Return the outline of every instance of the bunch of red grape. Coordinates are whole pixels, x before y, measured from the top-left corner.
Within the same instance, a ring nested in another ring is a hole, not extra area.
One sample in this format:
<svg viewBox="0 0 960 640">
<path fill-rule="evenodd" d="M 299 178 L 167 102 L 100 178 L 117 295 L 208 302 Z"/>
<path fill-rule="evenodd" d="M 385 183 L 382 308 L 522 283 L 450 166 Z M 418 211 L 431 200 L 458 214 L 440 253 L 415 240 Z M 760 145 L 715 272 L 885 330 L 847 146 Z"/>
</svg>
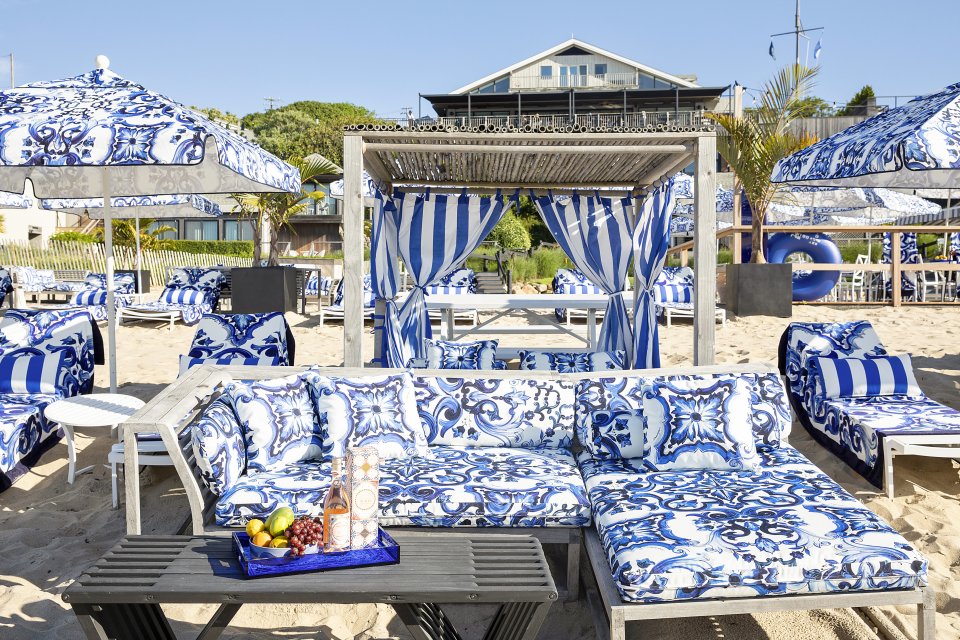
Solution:
<svg viewBox="0 0 960 640">
<path fill-rule="evenodd" d="M 284 533 L 288 540 L 292 556 L 303 556 L 307 547 L 321 545 L 323 540 L 322 531 L 322 519 L 318 517 L 301 516 L 295 520 L 291 526 Z"/>
</svg>

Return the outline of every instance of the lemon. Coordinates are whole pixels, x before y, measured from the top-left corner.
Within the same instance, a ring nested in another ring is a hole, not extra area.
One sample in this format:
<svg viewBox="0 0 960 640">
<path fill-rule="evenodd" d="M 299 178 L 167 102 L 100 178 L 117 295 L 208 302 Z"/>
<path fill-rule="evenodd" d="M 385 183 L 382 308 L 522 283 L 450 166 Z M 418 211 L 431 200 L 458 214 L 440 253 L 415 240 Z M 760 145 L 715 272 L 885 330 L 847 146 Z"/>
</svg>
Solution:
<svg viewBox="0 0 960 640">
<path fill-rule="evenodd" d="M 275 536 L 270 542 L 269 547 L 274 548 L 285 548 L 289 547 L 289 542 L 287 538 L 283 536 Z"/>
<path fill-rule="evenodd" d="M 265 524 L 262 520 L 257 519 L 253 519 L 247 522 L 246 528 L 246 532 L 249 537 L 252 538 L 262 531 L 264 530 Z"/>
</svg>

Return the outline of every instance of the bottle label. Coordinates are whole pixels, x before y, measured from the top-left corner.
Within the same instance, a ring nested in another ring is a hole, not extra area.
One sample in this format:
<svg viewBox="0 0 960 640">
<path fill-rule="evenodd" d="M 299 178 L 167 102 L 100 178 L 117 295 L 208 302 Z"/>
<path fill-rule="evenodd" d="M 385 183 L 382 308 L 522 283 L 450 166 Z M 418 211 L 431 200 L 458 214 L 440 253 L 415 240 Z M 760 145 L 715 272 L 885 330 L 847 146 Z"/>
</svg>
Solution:
<svg viewBox="0 0 960 640">
<path fill-rule="evenodd" d="M 351 544 L 351 517 L 349 513 L 342 514 L 330 514 L 329 521 L 330 530 L 328 539 L 329 547 L 334 550 L 349 549 Z"/>
</svg>

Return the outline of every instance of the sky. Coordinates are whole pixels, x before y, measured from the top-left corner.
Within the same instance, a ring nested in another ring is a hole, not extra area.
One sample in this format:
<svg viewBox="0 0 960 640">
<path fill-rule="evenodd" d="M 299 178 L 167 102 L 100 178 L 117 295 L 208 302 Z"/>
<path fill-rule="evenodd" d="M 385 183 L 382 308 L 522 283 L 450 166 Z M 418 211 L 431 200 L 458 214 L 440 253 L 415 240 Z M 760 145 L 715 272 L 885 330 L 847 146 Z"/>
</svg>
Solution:
<svg viewBox="0 0 960 640">
<path fill-rule="evenodd" d="M 400 117 L 407 106 L 418 111 L 418 94 L 445 93 L 573 37 L 673 74 L 696 74 L 702 86 L 724 86 L 735 82 L 756 89 L 780 67 L 793 61 L 793 36 L 773 38 L 776 60 L 767 55 L 772 34 L 793 29 L 795 0 L 573 1 L 488 0 L 484 2 L 275 1 L 166 0 L 160 3 L 137 0 L 0 0 L 0 56 L 14 52 L 16 84 L 74 76 L 93 68 L 96 54 L 108 55 L 113 71 L 185 104 L 217 108 L 241 115 L 265 109 L 267 96 L 283 104 L 303 99 L 360 104 L 385 117 Z M 953 0 L 801 0 L 801 16 L 805 28 L 825 27 L 811 34 L 810 62 L 814 43 L 822 38 L 821 72 L 814 94 L 843 105 L 864 84 L 872 84 L 878 96 L 916 96 L 960 81 L 955 25 L 960 23 L 960 2 Z M 6 61 L 0 58 L 0 86 L 9 86 Z M 426 100 L 422 102 L 423 115 L 432 113 Z"/>
</svg>

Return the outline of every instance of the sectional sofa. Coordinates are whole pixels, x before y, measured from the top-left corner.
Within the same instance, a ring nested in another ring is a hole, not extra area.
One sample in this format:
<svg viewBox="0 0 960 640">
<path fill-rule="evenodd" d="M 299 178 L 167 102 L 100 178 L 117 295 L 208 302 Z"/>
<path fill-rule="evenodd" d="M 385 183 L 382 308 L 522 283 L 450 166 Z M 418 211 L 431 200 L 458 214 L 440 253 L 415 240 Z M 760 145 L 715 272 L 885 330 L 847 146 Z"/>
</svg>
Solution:
<svg viewBox="0 0 960 640">
<path fill-rule="evenodd" d="M 197 367 L 125 423 L 126 438 L 139 431 L 159 431 L 167 442 L 189 498 L 193 533 L 228 531 L 285 503 L 302 513 L 316 513 L 328 484 L 328 460 L 353 444 L 377 445 L 382 454 L 381 517 L 385 526 L 482 529 L 536 536 L 546 544 L 565 544 L 567 596 L 577 596 L 582 529 L 588 567 L 583 576 L 602 636 L 623 640 L 627 620 L 790 609 L 903 604 L 918 605 L 923 639 L 933 638 L 933 596 L 927 584 L 927 562 L 908 542 L 788 444 L 792 415 L 783 382 L 773 366 L 746 366 L 570 374 L 506 371 L 431 371 Z M 135 482 L 127 485 L 129 533 L 139 531 L 139 495 Z"/>
</svg>

